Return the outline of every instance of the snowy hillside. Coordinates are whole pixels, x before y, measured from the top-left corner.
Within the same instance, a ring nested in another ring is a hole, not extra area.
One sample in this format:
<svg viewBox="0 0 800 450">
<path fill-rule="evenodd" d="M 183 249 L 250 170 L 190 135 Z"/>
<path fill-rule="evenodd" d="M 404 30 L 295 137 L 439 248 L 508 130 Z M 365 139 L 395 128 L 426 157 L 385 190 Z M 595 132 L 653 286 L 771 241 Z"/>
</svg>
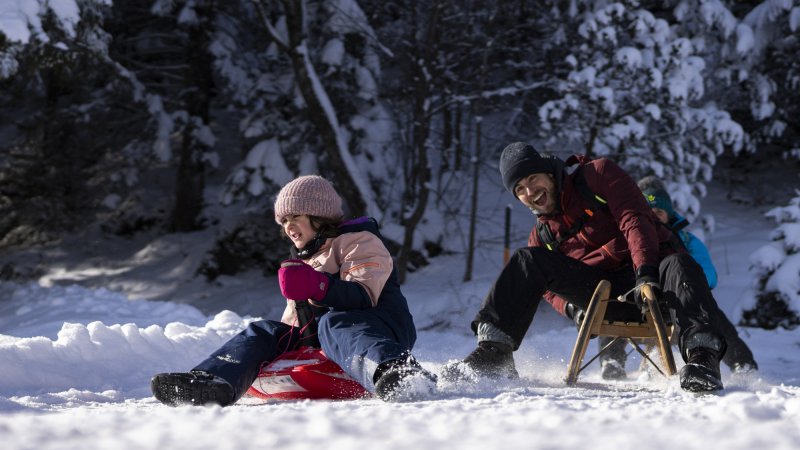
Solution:
<svg viewBox="0 0 800 450">
<path fill-rule="evenodd" d="M 635 371 L 641 361 L 633 355 L 628 361 L 629 379 L 618 383 L 601 380 L 597 366 L 590 367 L 575 387 L 566 387 L 562 381 L 576 333 L 571 323 L 555 315 L 547 306 L 540 308 L 529 335 L 515 356 L 523 379 L 517 382 L 468 386 L 440 385 L 440 393 L 422 402 L 387 404 L 377 400 L 296 402 L 265 404 L 249 398 L 230 408 L 167 408 L 150 397 L 148 379 L 156 372 L 188 369 L 252 319 L 226 309 L 207 315 L 189 304 L 197 293 L 197 286 L 186 286 L 184 294 L 174 293 L 175 303 L 132 300 L 111 290 L 54 284 L 50 286 L 0 284 L 0 437 L 4 449 L 167 448 L 239 449 L 252 447 L 292 449 L 415 448 L 571 448 L 622 449 L 646 447 L 691 449 L 724 448 L 794 449 L 800 446 L 800 331 L 740 329 L 762 369 L 757 374 L 735 377 L 723 366 L 726 388 L 720 395 L 696 396 L 681 391 L 677 380 Z M 465 356 L 475 345 L 467 325 L 497 272 L 502 251 L 486 236 L 479 252 L 480 269 L 471 283 L 462 283 L 463 256 L 443 256 L 410 277 L 404 288 L 421 332 L 415 352 L 425 367 L 435 371 L 448 360 Z M 711 194 L 717 230 L 708 241 L 722 280 L 715 293 L 724 311 L 731 313 L 751 281 L 747 257 L 767 239 L 770 223 L 756 215 L 742 215 L 744 209 Z M 263 305 L 281 301 L 262 278 L 247 288 L 250 278 L 229 282 L 232 308 L 245 311 L 274 309 Z M 514 208 L 515 240 L 523 239 L 528 213 Z M 227 289 L 225 284 L 208 287 L 207 297 L 219 302 Z"/>
</svg>

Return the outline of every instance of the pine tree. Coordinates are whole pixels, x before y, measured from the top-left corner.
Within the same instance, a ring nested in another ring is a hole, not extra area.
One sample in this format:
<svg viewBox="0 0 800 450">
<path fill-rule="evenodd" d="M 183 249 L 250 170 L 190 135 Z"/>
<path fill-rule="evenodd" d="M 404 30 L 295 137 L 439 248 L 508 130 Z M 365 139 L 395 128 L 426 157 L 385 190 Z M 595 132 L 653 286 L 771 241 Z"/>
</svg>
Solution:
<svg viewBox="0 0 800 450">
<path fill-rule="evenodd" d="M 755 72 L 747 85 L 750 102 L 749 112 L 756 142 L 774 157 L 783 158 L 788 165 L 800 168 L 800 147 L 797 143 L 800 136 L 800 123 L 797 118 L 800 113 L 798 87 L 800 83 L 800 42 L 796 39 L 800 25 L 800 1 L 781 1 L 767 0 L 760 3 L 747 13 L 743 21 L 743 31 L 749 38 L 749 59 Z M 755 292 L 753 298 L 746 298 L 741 307 L 741 324 L 772 329 L 776 327 L 793 328 L 800 325 L 800 287 L 797 281 L 800 277 L 800 190 L 796 190 L 795 195 L 786 206 L 774 208 L 767 213 L 778 225 L 771 235 L 773 242 L 759 249 L 750 259 L 756 271 Z"/>
<path fill-rule="evenodd" d="M 0 76 L 3 123 L 7 124 L 2 151 L 3 162 L 0 175 L 3 180 L 0 233 L 4 237 L 1 245 L 38 243 L 58 237 L 59 233 L 78 228 L 95 219 L 93 212 L 108 197 L 115 182 L 109 168 L 116 166 L 118 175 L 125 169 L 116 164 L 119 152 L 108 151 L 121 145 L 118 132 L 126 126 L 118 122 L 123 113 L 117 102 L 122 91 L 115 82 L 119 77 L 117 68 L 108 62 L 107 49 L 110 38 L 103 26 L 109 7 L 102 1 L 83 1 L 74 12 L 70 8 L 44 9 L 22 26 L 33 31 L 28 35 L 10 35 L 0 38 Z M 96 134 L 97 129 L 105 129 L 108 133 Z M 130 116 L 129 108 L 123 114 Z"/>
</svg>

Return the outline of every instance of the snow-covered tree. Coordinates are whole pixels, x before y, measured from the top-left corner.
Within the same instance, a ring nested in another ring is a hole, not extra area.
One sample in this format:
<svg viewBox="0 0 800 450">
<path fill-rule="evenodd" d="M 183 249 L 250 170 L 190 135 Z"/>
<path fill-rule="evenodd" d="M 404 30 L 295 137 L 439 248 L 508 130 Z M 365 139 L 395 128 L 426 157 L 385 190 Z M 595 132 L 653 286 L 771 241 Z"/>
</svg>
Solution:
<svg viewBox="0 0 800 450">
<path fill-rule="evenodd" d="M 247 137 L 259 140 L 251 150 L 247 163 L 239 167 L 231 179 L 228 200 L 246 188 L 249 194 L 261 195 L 264 182 L 286 181 L 264 178 L 269 173 L 283 172 L 282 167 L 290 168 L 295 173 L 321 172 L 337 184 L 351 214 L 370 214 L 381 220 L 388 202 L 380 199 L 392 175 L 394 165 L 392 158 L 393 124 L 391 116 L 381 103 L 378 94 L 380 75 L 379 49 L 361 9 L 355 0 L 319 1 L 275 1 L 254 2 L 261 21 L 260 26 L 268 36 L 262 62 L 256 68 L 261 77 L 255 85 L 256 90 L 270 90 L 265 100 L 246 95 L 241 100 L 247 103 L 245 132 Z M 281 130 L 269 125 L 270 104 L 294 116 L 288 121 L 296 121 L 299 116 L 308 122 L 302 135 L 287 135 Z M 217 41 L 217 52 L 230 54 L 230 42 Z"/>
<path fill-rule="evenodd" d="M 214 138 L 208 127 L 208 103 L 213 91 L 210 81 L 204 25 L 212 22 L 213 2 L 202 0 L 140 2 L 97 0 L 48 2 L 36 0 L 16 0 L 2 5 L 9 9 L 2 22 L 7 39 L 3 57 L 4 75 L 12 93 L 20 92 L 3 112 L 14 114 L 16 127 L 11 133 L 10 155 L 18 160 L 36 161 L 31 170 L 54 175 L 52 180 L 42 176 L 27 177 L 19 170 L 32 164 L 9 164 L 20 175 L 12 178 L 24 184 L 38 183 L 42 187 L 35 195 L 15 187 L 12 196 L 19 196 L 21 204 L 32 205 L 35 216 L 44 210 L 63 217 L 73 215 L 72 226 L 94 221 L 99 213 L 107 218 L 107 230 L 124 234 L 159 224 L 179 231 L 199 227 L 203 196 L 203 166 L 214 163 L 214 156 L 209 150 Z M 167 201 L 148 202 L 136 192 L 145 173 L 154 165 L 177 165 L 173 195 L 156 196 Z M 19 19 L 28 35 L 9 25 L 8 17 Z M 55 208 L 44 208 L 36 202 L 54 200 Z M 45 220 L 42 228 L 55 227 L 59 221 Z M 17 55 L 13 64 L 6 55 Z"/>
<path fill-rule="evenodd" d="M 796 145 L 800 137 L 800 123 L 797 119 L 800 115 L 800 41 L 797 36 L 800 31 L 800 0 L 766 0 L 756 6 L 744 18 L 738 32 L 747 39 L 741 41 L 747 44 L 747 58 L 750 65 L 750 77 L 745 81 L 748 94 L 750 116 L 752 121 L 753 134 L 757 143 L 764 147 L 774 147 L 778 153 L 795 160 L 800 160 L 800 146 Z"/>
<path fill-rule="evenodd" d="M 790 329 L 800 325 L 800 190 L 797 190 L 789 205 L 775 208 L 765 214 L 779 224 L 771 236 L 773 242 L 762 247 L 751 256 L 750 261 L 756 272 L 757 280 L 753 297 L 748 296 L 739 306 L 737 313 L 741 315 L 740 324 L 771 329 L 779 327 Z"/>
<path fill-rule="evenodd" d="M 572 68 L 556 85 L 557 97 L 540 106 L 539 113 L 549 145 L 577 145 L 580 152 L 593 156 L 611 156 L 637 177 L 653 174 L 674 186 L 684 186 L 684 192 L 675 192 L 679 207 L 692 218 L 699 210 L 698 197 L 704 196 L 717 158 L 726 148 L 738 153 L 746 146 L 747 136 L 740 124 L 706 95 L 709 69 L 703 41 L 677 32 L 682 28 L 671 26 L 670 22 L 639 6 L 639 1 L 617 2 L 579 2 L 574 13 L 574 34 L 565 39 L 572 46 L 566 61 Z M 704 2 L 706 8 L 714 8 L 696 20 L 706 20 L 708 26 L 716 24 L 729 34 L 736 22 L 719 2 Z"/>
<path fill-rule="evenodd" d="M 800 28 L 800 0 L 765 0 L 755 7 L 745 16 L 740 31 L 748 37 L 749 51 L 748 58 L 754 73 L 747 85 L 750 102 L 750 112 L 755 139 L 760 146 L 770 149 L 784 159 L 787 164 L 800 168 L 800 147 L 797 143 L 800 136 L 800 112 L 798 88 L 800 84 L 800 43 L 798 39 Z M 800 324 L 800 190 L 787 206 L 774 208 L 766 214 L 779 224 L 771 236 L 774 241 L 763 247 L 752 256 L 751 261 L 756 271 L 756 292 L 740 305 L 741 323 L 745 325 L 773 328 L 777 327 L 792 328 Z"/>
<path fill-rule="evenodd" d="M 115 104 L 116 94 L 111 81 L 118 77 L 118 69 L 106 61 L 110 35 L 101 27 L 110 2 L 99 0 L 49 2 L 42 0 L 10 0 L 0 6 L 0 118 L 2 125 L 0 177 L 3 181 L 0 232 L 4 244 L 30 244 L 54 238 L 58 232 L 83 224 L 107 193 L 109 149 L 117 144 L 115 133 L 98 135 L 92 122 L 97 117 L 104 117 L 110 122 L 119 117 L 120 110 Z"/>
<path fill-rule="evenodd" d="M 169 218 L 165 218 L 166 228 L 176 231 L 191 231 L 203 227 L 201 213 L 203 208 L 206 170 L 217 165 L 218 156 L 213 149 L 216 137 L 210 127 L 212 102 L 215 94 L 214 78 L 210 42 L 216 21 L 217 2 L 213 0 L 155 0 L 151 2 L 120 1 L 115 3 L 109 27 L 113 27 L 115 38 L 110 57 L 128 67 L 144 88 L 143 101 L 148 110 L 147 131 L 142 140 L 151 141 L 154 155 L 160 163 L 173 164 L 177 167 Z M 127 26 L 128 21 L 138 23 L 136 27 Z"/>
</svg>

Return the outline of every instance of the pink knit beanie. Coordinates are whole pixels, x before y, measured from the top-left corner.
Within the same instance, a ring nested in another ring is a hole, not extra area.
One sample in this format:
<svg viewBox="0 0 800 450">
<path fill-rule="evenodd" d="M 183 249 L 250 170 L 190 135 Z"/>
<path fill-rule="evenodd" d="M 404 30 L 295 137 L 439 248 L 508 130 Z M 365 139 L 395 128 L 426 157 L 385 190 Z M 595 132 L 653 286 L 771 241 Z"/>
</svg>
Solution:
<svg viewBox="0 0 800 450">
<path fill-rule="evenodd" d="M 330 182 L 321 176 L 313 175 L 299 177 L 285 185 L 279 192 L 274 205 L 275 220 L 279 225 L 284 217 L 288 215 L 307 215 L 339 220 L 343 217 L 342 200 Z"/>
</svg>

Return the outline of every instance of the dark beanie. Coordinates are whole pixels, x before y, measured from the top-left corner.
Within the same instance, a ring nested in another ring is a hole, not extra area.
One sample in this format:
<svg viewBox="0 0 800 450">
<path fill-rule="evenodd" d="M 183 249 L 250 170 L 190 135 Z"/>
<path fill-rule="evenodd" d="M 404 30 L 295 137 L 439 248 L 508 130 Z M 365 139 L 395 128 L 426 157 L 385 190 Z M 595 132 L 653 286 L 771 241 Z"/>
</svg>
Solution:
<svg viewBox="0 0 800 450">
<path fill-rule="evenodd" d="M 639 181 L 638 184 L 639 188 L 641 189 L 650 208 L 658 208 L 664 210 L 671 218 L 674 214 L 674 210 L 672 204 L 672 200 L 663 183 L 659 179 L 654 176 L 647 176 Z"/>
<path fill-rule="evenodd" d="M 556 166 L 555 158 L 549 155 L 541 155 L 532 145 L 521 142 L 515 142 L 505 147 L 500 158 L 499 169 L 502 177 L 503 183 L 507 190 L 513 194 L 516 184 L 522 179 L 534 173 L 547 173 L 555 175 Z"/>
</svg>

